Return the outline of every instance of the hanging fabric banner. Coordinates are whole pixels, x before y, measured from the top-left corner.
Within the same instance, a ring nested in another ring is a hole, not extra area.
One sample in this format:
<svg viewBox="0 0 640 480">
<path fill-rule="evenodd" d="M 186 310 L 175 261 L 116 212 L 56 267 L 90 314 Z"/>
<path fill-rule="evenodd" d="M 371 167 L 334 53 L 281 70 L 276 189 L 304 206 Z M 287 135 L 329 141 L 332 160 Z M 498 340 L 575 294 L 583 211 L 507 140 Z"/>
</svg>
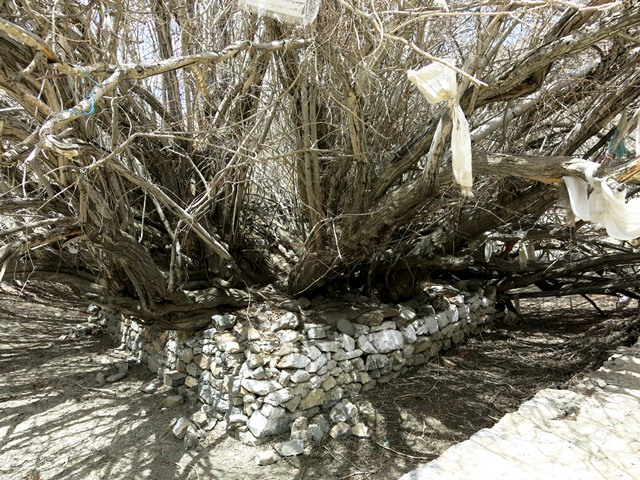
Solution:
<svg viewBox="0 0 640 480">
<path fill-rule="evenodd" d="M 270 16 L 286 23 L 306 26 L 312 23 L 315 19 L 318 13 L 321 0 L 239 0 L 238 3 L 241 9 L 263 15 Z"/>
<path fill-rule="evenodd" d="M 407 73 L 408 79 L 417 86 L 429 103 L 434 104 L 447 100 L 453 125 L 451 147 L 453 172 L 456 182 L 461 186 L 463 195 L 472 197 L 472 164 L 471 141 L 468 122 L 458 102 L 457 91 L 456 72 L 448 66 L 438 62 L 435 62 L 416 71 L 411 69 Z M 449 66 L 454 64 L 453 60 L 444 60 Z"/>
<path fill-rule="evenodd" d="M 563 178 L 569 193 L 571 208 L 575 215 L 583 220 L 591 222 L 605 228 L 609 237 L 620 240 L 630 240 L 640 237 L 640 198 L 634 198 L 628 201 L 626 199 L 626 189 L 612 189 L 605 179 L 594 178 L 595 171 L 599 168 L 599 163 L 589 162 L 593 164 L 584 172 L 588 182 L 578 178 L 567 176 Z M 588 192 L 590 186 L 592 191 Z"/>
</svg>

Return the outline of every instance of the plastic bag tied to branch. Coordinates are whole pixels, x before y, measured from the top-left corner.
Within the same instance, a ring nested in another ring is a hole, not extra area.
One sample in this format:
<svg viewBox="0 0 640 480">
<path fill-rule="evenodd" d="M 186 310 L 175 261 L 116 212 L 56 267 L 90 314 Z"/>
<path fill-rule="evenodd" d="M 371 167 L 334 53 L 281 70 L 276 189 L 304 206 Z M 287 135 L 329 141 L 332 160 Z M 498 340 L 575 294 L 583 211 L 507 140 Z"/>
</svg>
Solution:
<svg viewBox="0 0 640 480">
<path fill-rule="evenodd" d="M 456 71 L 442 63 L 435 62 L 418 70 L 408 70 L 407 75 L 409 80 L 414 83 L 430 104 L 436 104 L 444 101 L 448 101 L 453 126 L 451 147 L 453 172 L 455 180 L 461 187 L 463 195 L 472 197 L 472 165 L 471 142 L 468 122 L 458 102 L 457 93 Z M 453 65 L 453 60 L 443 60 L 448 64 Z"/>
<path fill-rule="evenodd" d="M 636 198 L 626 201 L 626 189 L 612 189 L 606 179 L 600 179 L 593 177 L 600 164 L 594 163 L 585 173 L 586 181 L 575 177 L 565 176 L 564 181 L 568 191 L 572 210 L 577 217 L 605 228 L 610 237 L 619 240 L 630 240 L 640 237 L 640 198 Z"/>
</svg>

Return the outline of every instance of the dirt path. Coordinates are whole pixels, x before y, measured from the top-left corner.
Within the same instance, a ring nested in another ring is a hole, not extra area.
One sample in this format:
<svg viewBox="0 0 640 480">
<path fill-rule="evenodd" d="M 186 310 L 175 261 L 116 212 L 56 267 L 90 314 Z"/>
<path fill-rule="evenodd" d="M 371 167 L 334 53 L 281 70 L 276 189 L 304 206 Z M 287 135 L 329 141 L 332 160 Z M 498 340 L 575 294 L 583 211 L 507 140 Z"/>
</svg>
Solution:
<svg viewBox="0 0 640 480">
<path fill-rule="evenodd" d="M 585 368 L 597 368 L 609 349 L 626 342 L 634 335 L 637 323 L 629 313 L 602 319 L 594 316 L 585 304 L 566 305 L 565 311 L 556 305 L 551 315 L 536 311 L 519 327 L 509 330 L 495 330 L 472 339 L 434 363 L 414 369 L 404 378 L 379 388 L 354 401 L 361 409 L 360 418 L 372 427 L 374 435 L 367 440 L 327 441 L 315 445 L 309 453 L 267 466 L 256 466 L 255 457 L 273 446 L 249 447 L 227 438 L 219 425 L 198 448 L 189 449 L 169 431 L 173 420 L 196 410 L 194 406 L 163 407 L 163 399 L 172 392 L 164 386 L 151 395 L 139 390 L 155 379 L 142 365 L 131 365 L 126 379 L 99 387 L 95 375 L 111 368 L 102 362 L 123 362 L 127 353 L 116 350 L 104 334 L 71 338 L 68 332 L 86 321 L 86 304 L 59 306 L 55 292 L 39 287 L 17 297 L 18 290 L 3 285 L 0 297 L 0 478 L 13 480 L 86 479 L 193 479 L 212 480 L 387 479 L 396 478 L 441 454 L 448 447 L 466 439 L 481 428 L 489 427 L 506 413 L 512 411 L 541 388 L 560 385 Z"/>
</svg>

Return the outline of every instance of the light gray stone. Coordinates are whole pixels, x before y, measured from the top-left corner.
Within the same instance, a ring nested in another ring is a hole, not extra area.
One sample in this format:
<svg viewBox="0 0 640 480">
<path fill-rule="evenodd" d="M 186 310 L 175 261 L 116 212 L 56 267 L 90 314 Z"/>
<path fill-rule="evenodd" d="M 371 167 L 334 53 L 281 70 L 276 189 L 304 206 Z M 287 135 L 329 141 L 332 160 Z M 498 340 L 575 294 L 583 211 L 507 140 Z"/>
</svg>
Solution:
<svg viewBox="0 0 640 480">
<path fill-rule="evenodd" d="M 271 465 L 275 463 L 280 459 L 279 455 L 275 452 L 270 450 L 259 453 L 256 457 L 256 461 L 257 465 L 262 466 L 266 466 Z"/>
<path fill-rule="evenodd" d="M 425 317 L 425 326 L 427 327 L 428 333 L 432 335 L 438 332 L 439 331 L 439 327 L 438 322 L 435 316 Z"/>
<path fill-rule="evenodd" d="M 417 338 L 417 335 L 415 330 L 412 324 L 408 324 L 406 328 L 402 330 L 402 334 L 406 342 L 411 344 L 416 342 Z"/>
<path fill-rule="evenodd" d="M 184 438 L 187 432 L 187 429 L 192 425 L 191 421 L 184 417 L 180 417 L 173 426 L 172 431 L 175 436 L 180 439 Z"/>
<path fill-rule="evenodd" d="M 200 427 L 202 427 L 207 424 L 208 420 L 206 413 L 202 411 L 199 411 L 192 414 L 190 418 L 191 422 Z"/>
<path fill-rule="evenodd" d="M 403 348 L 404 340 L 402 333 L 396 330 L 386 330 L 381 332 L 371 333 L 368 336 L 369 340 L 377 351 L 381 353 L 386 353 Z"/>
<path fill-rule="evenodd" d="M 326 365 L 327 361 L 326 356 L 322 355 L 311 362 L 306 368 L 307 372 L 312 373 L 318 372 L 324 365 Z"/>
<path fill-rule="evenodd" d="M 211 318 L 213 323 L 218 329 L 223 330 L 229 330 L 233 328 L 238 320 L 238 316 L 231 314 L 225 314 L 223 315 L 213 315 Z"/>
<path fill-rule="evenodd" d="M 352 427 L 351 430 L 351 434 L 357 437 L 362 438 L 368 438 L 371 436 L 371 432 L 369 428 L 369 427 L 362 423 L 358 423 Z"/>
<path fill-rule="evenodd" d="M 391 360 L 386 355 L 378 354 L 368 355 L 365 366 L 365 370 L 369 371 L 391 366 Z"/>
<path fill-rule="evenodd" d="M 368 340 L 368 336 L 363 336 L 358 337 L 358 344 L 359 348 L 363 353 L 368 354 L 374 354 L 378 353 L 378 352 L 371 342 Z"/>
<path fill-rule="evenodd" d="M 243 388 L 252 393 L 259 395 L 266 395 L 282 388 L 282 385 L 273 380 L 258 380 L 246 378 L 242 380 L 241 384 Z"/>
<path fill-rule="evenodd" d="M 272 331 L 276 331 L 288 329 L 295 329 L 301 324 L 296 314 L 292 312 L 287 312 L 275 321 L 271 329 Z"/>
<path fill-rule="evenodd" d="M 289 441 L 276 444 L 274 447 L 278 454 L 284 457 L 300 455 L 304 452 L 304 443 L 302 439 L 294 439 Z"/>
<path fill-rule="evenodd" d="M 277 332 L 277 336 L 280 343 L 289 343 L 293 344 L 300 343 L 304 339 L 303 335 L 298 332 L 294 330 L 282 330 Z"/>
<path fill-rule="evenodd" d="M 284 409 L 280 409 L 285 413 L 275 416 L 267 417 L 260 411 L 255 411 L 247 422 L 250 433 L 258 439 L 273 435 L 277 435 L 288 431 L 292 418 Z"/>
<path fill-rule="evenodd" d="M 325 328 L 321 326 L 311 326 L 306 330 L 306 334 L 307 336 L 310 340 L 314 340 L 326 338 L 327 334 Z"/>
<path fill-rule="evenodd" d="M 353 403 L 348 400 L 342 400 L 332 408 L 330 415 L 330 419 L 334 422 L 349 422 L 357 415 L 358 411 L 357 407 Z"/>
<path fill-rule="evenodd" d="M 264 358 L 261 354 L 257 353 L 249 353 L 246 358 L 247 365 L 251 368 L 254 369 L 264 364 Z"/>
<path fill-rule="evenodd" d="M 441 312 L 437 314 L 436 314 L 435 318 L 437 322 L 439 329 L 442 329 L 447 326 L 450 322 L 449 316 L 448 316 L 447 312 Z"/>
<path fill-rule="evenodd" d="M 348 424 L 342 422 L 337 424 L 330 430 L 329 435 L 334 439 L 344 439 L 348 438 L 350 434 L 351 428 Z"/>
<path fill-rule="evenodd" d="M 293 398 L 294 396 L 290 391 L 284 388 L 270 393 L 265 397 L 264 402 L 275 406 L 279 406 L 284 404 Z"/>
<path fill-rule="evenodd" d="M 320 351 L 325 352 L 337 352 L 340 347 L 340 343 L 336 342 L 337 341 L 325 340 L 320 340 L 315 342 L 314 343 L 314 344 Z"/>
<path fill-rule="evenodd" d="M 322 353 L 316 346 L 312 345 L 308 345 L 303 348 L 303 353 L 313 361 L 322 356 L 324 355 Z"/>
<path fill-rule="evenodd" d="M 277 365 L 278 368 L 292 368 L 301 369 L 306 367 L 312 362 L 309 358 L 299 353 L 292 353 L 292 354 L 285 356 Z"/>
<path fill-rule="evenodd" d="M 343 334 L 342 339 L 342 346 L 346 352 L 350 352 L 356 349 L 356 343 L 355 339 L 351 336 L 347 334 Z"/>
<path fill-rule="evenodd" d="M 300 383 L 309 381 L 310 377 L 311 379 L 310 373 L 304 370 L 296 370 L 296 371 L 292 373 L 290 378 L 291 382 L 296 383 Z"/>
</svg>

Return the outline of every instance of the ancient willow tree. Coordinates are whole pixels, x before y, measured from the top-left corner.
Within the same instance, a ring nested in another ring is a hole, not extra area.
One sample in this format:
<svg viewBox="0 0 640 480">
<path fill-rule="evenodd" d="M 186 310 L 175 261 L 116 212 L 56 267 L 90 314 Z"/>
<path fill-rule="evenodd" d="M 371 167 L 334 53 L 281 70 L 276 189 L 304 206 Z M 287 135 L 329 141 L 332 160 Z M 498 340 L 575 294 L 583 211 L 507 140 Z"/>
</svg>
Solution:
<svg viewBox="0 0 640 480">
<path fill-rule="evenodd" d="M 0 4 L 0 126 L 2 158 L 0 182 L 0 273 L 4 279 L 56 279 L 100 302 L 112 304 L 147 321 L 188 329 L 206 325 L 211 308 L 246 305 L 264 285 L 273 284 L 293 295 L 311 294 L 329 284 L 377 292 L 382 298 L 399 299 L 427 278 L 470 279 L 493 283 L 505 294 L 534 283 L 549 294 L 631 291 L 639 285 L 633 267 L 640 259 L 629 244 L 609 239 L 601 228 L 584 221 L 567 222 L 562 176 L 585 177 L 579 159 L 604 160 L 595 175 L 626 184 L 629 197 L 639 180 L 634 132 L 640 95 L 640 7 L 620 2 L 507 1 L 417 2 L 406 0 L 323 0 L 316 21 L 304 28 L 241 10 L 235 1 L 170 0 L 166 1 L 108 0 L 40 2 L 7 0 Z M 473 146 L 474 196 L 463 197 L 451 174 L 451 115 L 446 103 L 431 106 L 407 78 L 407 71 L 449 58 L 457 68 L 459 102 L 470 124 Z"/>
</svg>

